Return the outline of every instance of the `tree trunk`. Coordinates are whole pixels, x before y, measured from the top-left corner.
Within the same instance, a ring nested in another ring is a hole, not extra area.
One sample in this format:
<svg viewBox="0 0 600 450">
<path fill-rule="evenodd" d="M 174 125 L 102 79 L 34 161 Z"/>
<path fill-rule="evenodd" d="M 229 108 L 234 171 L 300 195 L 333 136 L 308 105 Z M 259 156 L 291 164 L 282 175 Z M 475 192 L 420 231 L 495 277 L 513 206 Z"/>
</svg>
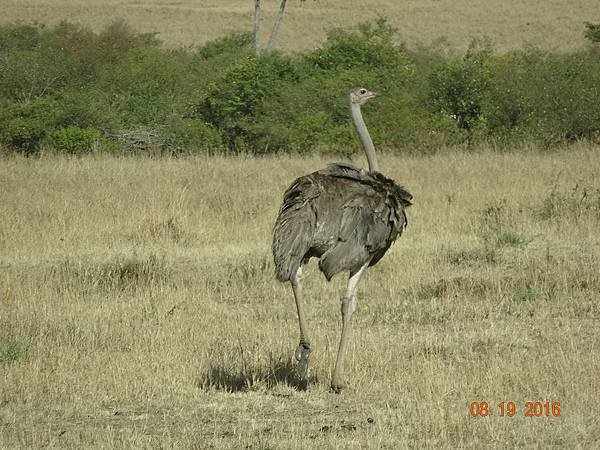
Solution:
<svg viewBox="0 0 600 450">
<path fill-rule="evenodd" d="M 278 31 L 281 21 L 283 17 L 287 0 L 281 0 L 280 7 L 277 17 L 276 17 L 272 32 L 268 42 L 267 50 L 267 54 L 271 54 L 273 47 Z"/>
<path fill-rule="evenodd" d="M 260 0 L 255 0 L 255 17 L 254 26 L 255 42 L 255 46 L 256 56 L 259 56 L 261 51 L 260 44 L 260 31 L 259 33 L 260 27 Z"/>
</svg>

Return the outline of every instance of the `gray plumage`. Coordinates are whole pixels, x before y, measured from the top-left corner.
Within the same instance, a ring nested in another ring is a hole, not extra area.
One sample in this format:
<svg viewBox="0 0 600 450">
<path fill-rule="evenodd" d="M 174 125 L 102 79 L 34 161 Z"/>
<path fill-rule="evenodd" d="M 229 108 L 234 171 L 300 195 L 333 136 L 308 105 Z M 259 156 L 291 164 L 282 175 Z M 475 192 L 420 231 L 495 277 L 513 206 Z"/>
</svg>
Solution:
<svg viewBox="0 0 600 450">
<path fill-rule="evenodd" d="M 274 227 L 273 252 L 277 279 L 282 282 L 290 280 L 300 266 L 313 257 L 319 258 L 319 268 L 329 281 L 338 272 L 356 270 L 366 263 L 372 266 L 378 262 L 407 225 L 405 209 L 411 205 L 412 195 L 390 179 L 377 172 L 370 173 L 347 164 L 332 164 L 325 168 L 295 180 L 286 192 Z"/>
<path fill-rule="evenodd" d="M 412 194 L 379 172 L 374 146 L 362 117 L 360 107 L 377 94 L 364 88 L 355 88 L 350 93 L 350 113 L 368 161 L 369 171 L 346 164 L 331 164 L 325 168 L 295 180 L 285 193 L 274 228 L 273 251 L 277 280 L 290 281 L 296 303 L 300 329 L 300 342 L 295 356 L 299 362 L 300 388 L 306 388 L 308 381 L 309 358 L 312 349 L 304 313 L 304 304 L 302 286 L 302 266 L 312 257 L 319 257 L 319 267 L 328 281 L 338 272 L 349 271 L 349 277 L 347 291 L 341 302 L 342 322 L 342 333 L 331 384 L 332 390 L 339 392 L 343 387 L 344 361 L 351 332 L 351 317 L 356 308 L 356 293 L 359 282 L 367 267 L 375 265 L 383 256 L 407 225 L 406 208 L 411 205 Z"/>
</svg>

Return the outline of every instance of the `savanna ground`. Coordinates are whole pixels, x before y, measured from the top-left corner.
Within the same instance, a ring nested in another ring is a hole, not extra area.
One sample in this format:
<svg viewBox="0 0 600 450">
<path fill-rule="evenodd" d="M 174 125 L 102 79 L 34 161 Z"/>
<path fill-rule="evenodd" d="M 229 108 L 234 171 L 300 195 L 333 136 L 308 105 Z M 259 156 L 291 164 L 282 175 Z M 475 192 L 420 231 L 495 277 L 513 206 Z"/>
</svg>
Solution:
<svg viewBox="0 0 600 450">
<path fill-rule="evenodd" d="M 246 448 L 382 448 L 450 446 L 591 447 L 599 442 L 600 340 L 600 189 L 600 148 L 580 145 L 556 152 L 444 151 L 434 156 L 381 157 L 382 170 L 408 187 L 415 197 L 406 232 L 377 266 L 368 271 L 362 282 L 347 363 L 348 389 L 338 396 L 327 390 L 340 331 L 339 302 L 346 279 L 340 275 L 327 284 L 312 262 L 307 272 L 308 317 L 315 347 L 310 390 L 298 392 L 292 357 L 299 336 L 290 287 L 275 281 L 270 251 L 271 229 L 283 191 L 293 178 L 322 166 L 327 161 L 314 157 L 152 159 L 100 156 L 23 158 L 3 157 L 0 168 L 0 448 L 141 448 L 145 447 Z M 560 402 L 561 417 L 524 417 L 526 401 Z M 473 401 L 489 401 L 492 413 L 486 418 L 472 418 L 468 408 Z M 497 403 L 513 401 L 519 409 L 515 417 L 500 417 Z"/>
<path fill-rule="evenodd" d="M 399 28 L 399 39 L 411 46 L 418 44 L 429 45 L 441 39 L 454 48 L 465 49 L 474 37 L 489 36 L 500 50 L 532 45 L 551 51 L 571 51 L 581 49 L 587 42 L 583 36 L 584 22 L 600 22 L 600 13 L 597 2 L 593 0 L 554 1 L 540 0 L 507 0 L 496 2 L 485 0 L 404 0 L 308 0 L 304 2 L 293 0 L 288 3 L 277 46 L 286 51 L 300 51 L 314 48 L 324 41 L 327 30 L 333 27 L 349 26 L 382 16 L 387 17 L 392 25 Z M 7 23 L 19 21 L 53 24 L 63 19 L 92 26 L 97 32 L 113 21 L 123 19 L 140 31 L 159 32 L 158 37 L 169 46 L 198 45 L 229 33 L 250 30 L 252 26 L 254 1 L 250 0 L 140 0 L 134 1 L 112 0 L 107 1 L 91 0 L 12 0 L 2 6 L 1 22 Z M 263 0 L 263 39 L 266 43 L 280 0 Z"/>
</svg>

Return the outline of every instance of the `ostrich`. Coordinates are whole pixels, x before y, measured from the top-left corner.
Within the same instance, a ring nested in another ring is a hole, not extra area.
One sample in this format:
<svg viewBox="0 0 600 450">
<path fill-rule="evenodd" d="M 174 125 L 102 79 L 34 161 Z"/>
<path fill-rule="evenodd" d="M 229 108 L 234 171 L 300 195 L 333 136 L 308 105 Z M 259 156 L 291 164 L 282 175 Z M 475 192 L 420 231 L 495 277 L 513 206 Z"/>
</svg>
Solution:
<svg viewBox="0 0 600 450">
<path fill-rule="evenodd" d="M 296 179 L 285 192 L 275 225 L 272 247 L 277 279 L 282 282 L 290 281 L 296 304 L 300 330 L 300 340 L 295 356 L 299 363 L 298 368 L 301 389 L 306 389 L 310 354 L 312 349 L 305 318 L 302 288 L 302 266 L 312 257 L 319 257 L 319 268 L 328 281 L 338 272 L 349 271 L 349 278 L 346 293 L 341 301 L 342 331 L 331 384 L 332 391 L 339 392 L 344 388 L 344 359 L 351 332 L 351 317 L 356 308 L 356 293 L 358 284 L 367 267 L 375 265 L 408 224 L 404 209 L 411 205 L 412 195 L 393 181 L 379 173 L 375 150 L 361 113 L 361 106 L 377 94 L 361 87 L 352 89 L 349 96 L 351 117 L 368 160 L 369 172 L 347 164 L 338 163 Z"/>
</svg>

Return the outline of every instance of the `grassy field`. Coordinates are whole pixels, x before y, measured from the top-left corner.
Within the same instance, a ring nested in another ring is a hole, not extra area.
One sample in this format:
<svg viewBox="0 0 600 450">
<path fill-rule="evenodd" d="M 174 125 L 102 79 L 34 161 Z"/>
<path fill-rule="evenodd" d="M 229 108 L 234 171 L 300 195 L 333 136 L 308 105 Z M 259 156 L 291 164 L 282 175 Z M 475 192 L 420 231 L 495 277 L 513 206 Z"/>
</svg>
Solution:
<svg viewBox="0 0 600 450">
<path fill-rule="evenodd" d="M 312 384 L 307 392 L 297 391 L 292 357 L 299 336 L 290 288 L 275 281 L 270 251 L 271 229 L 283 191 L 293 178 L 322 166 L 326 161 L 318 158 L 154 159 L 97 157 L 32 159 L 3 157 L 0 171 L 0 448 L 309 448 L 473 447 L 478 444 L 513 447 L 592 447 L 600 440 L 599 376 L 600 264 L 600 148 L 580 146 L 552 153 L 447 152 L 427 157 L 381 157 L 382 170 L 408 187 L 415 197 L 406 233 L 362 281 L 347 364 L 349 389 L 338 395 L 327 391 L 340 330 L 339 303 L 346 281 L 342 275 L 327 284 L 312 262 L 307 271 L 308 318 L 314 342 Z M 525 402 L 560 402 L 561 417 L 525 417 Z M 473 401 L 490 402 L 490 417 L 471 417 L 468 408 Z M 519 409 L 514 417 L 500 417 L 498 403 L 513 401 Z"/>
<path fill-rule="evenodd" d="M 281 29 L 279 47 L 287 51 L 315 48 L 325 37 L 325 31 L 333 27 L 346 26 L 383 16 L 388 17 L 393 25 L 399 28 L 400 39 L 412 46 L 418 43 L 427 45 L 444 38 L 453 48 L 464 49 L 473 37 L 490 36 L 500 50 L 532 44 L 548 50 L 571 51 L 587 44 L 583 36 L 584 21 L 599 22 L 600 14 L 597 2 L 593 0 L 553 1 L 536 0 L 524 2 L 516 0 L 493 2 L 485 0 L 461 0 L 452 2 L 436 0 L 408 0 L 400 2 L 392 0 L 329 0 L 300 2 L 296 0 L 288 2 L 285 21 Z M 90 0 L 21 0 L 9 2 L 2 7 L 2 22 L 25 21 L 52 24 L 62 19 L 89 25 L 98 30 L 115 20 L 124 19 L 140 31 L 159 32 L 159 36 L 168 46 L 197 45 L 234 31 L 250 30 L 253 22 L 253 2 L 249 0 L 189 0 L 167 1 L 162 0 L 134 1 L 112 0 L 108 1 Z M 280 1 L 264 0 L 263 38 L 266 42 Z"/>
</svg>

